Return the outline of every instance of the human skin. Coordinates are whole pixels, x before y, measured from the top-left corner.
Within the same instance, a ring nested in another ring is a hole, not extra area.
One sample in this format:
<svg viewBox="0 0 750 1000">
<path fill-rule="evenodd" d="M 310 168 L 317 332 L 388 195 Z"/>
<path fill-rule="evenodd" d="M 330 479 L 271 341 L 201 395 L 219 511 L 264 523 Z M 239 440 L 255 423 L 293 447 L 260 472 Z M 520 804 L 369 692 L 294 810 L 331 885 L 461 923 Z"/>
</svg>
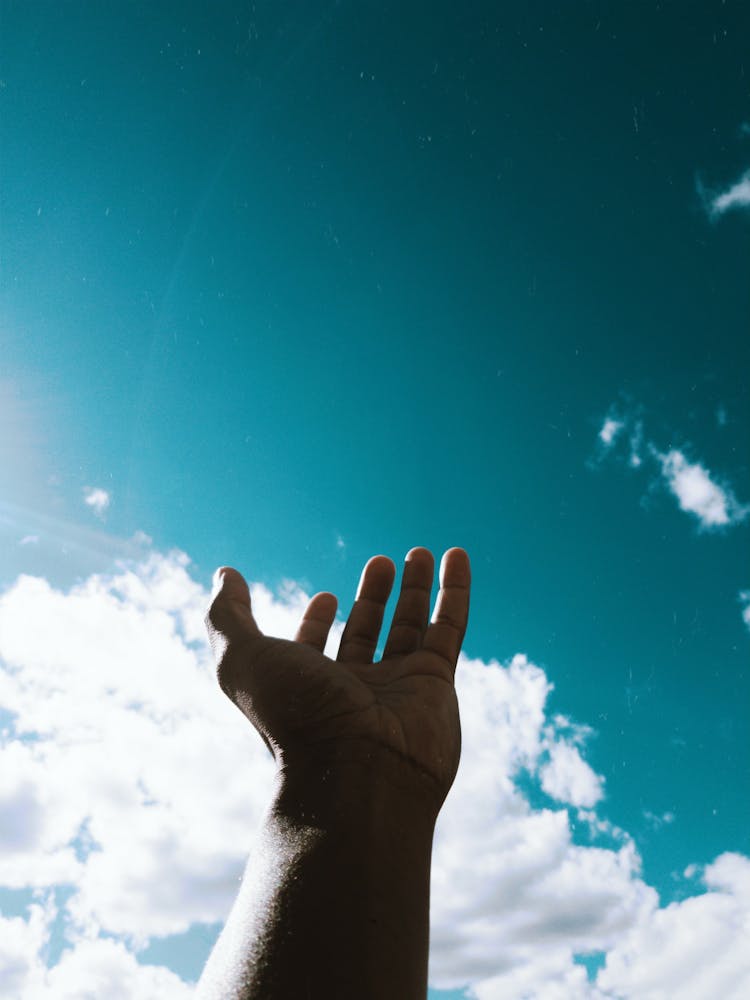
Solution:
<svg viewBox="0 0 750 1000">
<path fill-rule="evenodd" d="M 337 610 L 337 597 L 325 591 L 312 597 L 293 641 L 263 635 L 253 617 L 248 586 L 239 572 L 226 566 L 218 570 L 206 622 L 216 661 L 220 686 L 258 730 L 276 761 L 276 786 L 231 913 L 196 988 L 198 1000 L 423 1000 L 427 991 L 430 867 L 434 825 L 458 769 L 462 736 L 453 676 L 469 616 L 470 562 L 464 549 L 450 548 L 442 558 L 439 591 L 432 617 L 428 620 L 435 560 L 429 550 L 419 547 L 407 553 L 399 597 L 381 661 L 372 662 L 396 570 L 392 560 L 379 554 L 368 561 L 334 661 L 322 653 Z"/>
</svg>

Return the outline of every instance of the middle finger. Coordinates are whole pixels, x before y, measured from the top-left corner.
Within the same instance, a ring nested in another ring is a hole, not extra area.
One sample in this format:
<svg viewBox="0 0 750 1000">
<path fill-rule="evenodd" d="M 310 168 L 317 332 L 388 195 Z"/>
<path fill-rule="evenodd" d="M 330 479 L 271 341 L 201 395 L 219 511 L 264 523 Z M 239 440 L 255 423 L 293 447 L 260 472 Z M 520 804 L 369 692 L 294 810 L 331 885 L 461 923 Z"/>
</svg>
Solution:
<svg viewBox="0 0 750 1000">
<path fill-rule="evenodd" d="M 376 647 L 385 609 L 395 578 L 395 565 L 388 557 L 380 555 L 371 558 L 365 566 L 361 576 L 356 598 L 342 636 L 337 657 L 338 662 L 371 662 Z"/>
</svg>

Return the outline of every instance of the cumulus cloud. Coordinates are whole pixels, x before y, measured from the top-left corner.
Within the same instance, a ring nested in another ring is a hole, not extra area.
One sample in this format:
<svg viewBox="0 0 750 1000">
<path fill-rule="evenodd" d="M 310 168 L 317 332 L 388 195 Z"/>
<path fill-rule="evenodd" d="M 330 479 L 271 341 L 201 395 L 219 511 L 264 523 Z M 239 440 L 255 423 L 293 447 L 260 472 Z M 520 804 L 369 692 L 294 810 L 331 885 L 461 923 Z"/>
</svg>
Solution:
<svg viewBox="0 0 750 1000">
<path fill-rule="evenodd" d="M 84 503 L 92 509 L 97 516 L 102 517 L 110 505 L 111 497 L 108 491 L 98 487 L 86 487 L 84 490 Z"/>
<path fill-rule="evenodd" d="M 663 476 L 670 490 L 677 500 L 680 509 L 695 516 L 703 528 L 709 529 L 727 526 L 742 521 L 750 511 L 750 507 L 739 504 L 729 487 L 720 485 L 705 467 L 699 463 L 690 463 L 681 450 L 673 449 L 665 454 L 657 454 Z"/>
<path fill-rule="evenodd" d="M 122 563 L 112 574 L 96 574 L 63 592 L 39 577 L 21 576 L 0 597 L 0 704 L 13 719 L 0 733 L 0 886 L 33 889 L 40 897 L 21 917 L 0 916 L 0 994 L 78 1000 L 93 996 L 185 999 L 193 989 L 167 967 L 143 964 L 139 955 L 150 940 L 223 921 L 231 906 L 253 837 L 272 794 L 273 765 L 259 736 L 218 689 L 201 622 L 208 594 L 190 575 L 187 555 L 146 550 L 138 562 Z M 605 783 L 583 758 L 591 731 L 561 714 L 549 715 L 546 704 L 552 687 L 545 672 L 520 654 L 504 663 L 462 657 L 456 674 L 465 741 L 459 775 L 438 821 L 433 856 L 431 983 L 437 987 L 470 984 L 479 1000 L 518 996 L 588 998 L 647 994 L 607 993 L 627 980 L 627 956 L 647 948 L 646 929 L 664 920 L 655 891 L 642 880 L 639 854 L 632 839 L 600 815 Z M 710 895 L 734 900 L 705 921 L 723 921 L 727 969 L 735 968 L 744 858 L 736 854 L 705 869 Z M 256 615 L 264 631 L 291 638 L 307 601 L 307 593 L 288 580 L 274 593 L 257 583 L 250 587 Z M 65 927 L 66 947 L 52 969 L 44 961 L 54 919 Z M 601 953 L 611 956 L 602 983 L 590 983 L 579 956 Z M 523 790 L 531 782 L 548 804 L 534 809 Z M 571 818 L 584 819 L 592 836 L 578 843 Z M 344 625 L 337 621 L 326 651 L 334 655 Z M 56 911 L 51 889 L 63 886 L 66 892 Z"/>
<path fill-rule="evenodd" d="M 35 903 L 30 906 L 28 918 L 0 916 L 0 996 L 11 998 L 32 998 L 36 1000 L 90 1000 L 95 997 L 105 997 L 115 1000 L 131 1000 L 136 997 L 146 1000 L 189 1000 L 194 990 L 166 967 L 139 963 L 135 955 L 122 943 L 111 939 L 82 937 L 64 951 L 59 962 L 52 968 L 48 968 L 42 957 L 49 941 L 51 925 L 56 915 L 55 906 L 48 901 L 42 905 Z"/>
<path fill-rule="evenodd" d="M 109 577 L 96 575 L 64 594 L 41 579 L 22 575 L 0 601 L 1 654 L 5 669 L 0 674 L 0 704 L 14 715 L 14 738 L 0 748 L 0 800 L 12 807 L 8 849 L 0 858 L 0 884 L 37 887 L 59 882 L 77 886 L 68 911 L 82 924 L 89 922 L 139 943 L 151 936 L 183 932 L 194 922 L 223 920 L 241 868 L 241 849 L 268 801 L 272 781 L 271 760 L 248 726 L 237 724 L 237 709 L 218 693 L 201 623 L 208 595 L 187 573 L 187 556 L 153 554 L 142 564 Z M 253 597 L 258 619 L 275 635 L 293 634 L 307 598 L 289 583 L 278 601 L 264 587 L 254 586 Z M 85 827 L 90 846 L 84 861 L 77 859 L 76 843 Z M 248 770 L 235 768 L 238 758 L 248 760 Z"/>
<path fill-rule="evenodd" d="M 603 778 L 595 773 L 591 767 L 584 761 L 576 747 L 564 741 L 554 741 L 550 747 L 548 762 L 543 765 L 540 772 L 542 790 L 555 799 L 575 806 L 592 807 L 603 798 Z"/>
<path fill-rule="evenodd" d="M 679 997 L 683 1000 L 704 1000 L 708 997 L 721 997 L 725 1000 L 742 1000 L 750 994 L 750 859 L 739 854 L 724 853 L 704 869 L 703 880 L 708 892 L 651 912 L 636 924 L 608 954 L 597 982 L 609 995 L 629 997 Z"/>
<path fill-rule="evenodd" d="M 151 938 L 183 932 L 196 923 L 213 924 L 226 918 L 247 856 L 248 845 L 272 793 L 273 766 L 264 744 L 218 688 L 202 621 L 209 594 L 191 578 L 185 554 L 149 552 L 139 564 L 123 564 L 114 574 L 93 576 L 64 592 L 40 578 L 23 575 L 0 597 L 0 705 L 13 720 L 0 734 L 0 887 L 44 890 L 56 885 L 74 888 L 64 907 L 70 941 L 90 938 L 99 944 L 76 945 L 79 953 L 129 984 L 121 996 L 183 996 L 141 988 L 136 954 Z M 308 598 L 294 583 L 286 581 L 276 596 L 259 584 L 252 587 L 253 605 L 261 626 L 271 634 L 292 636 Z M 14 958 L 4 963 L 26 977 L 27 995 L 36 995 L 36 965 L 21 973 Z M 53 976 L 49 996 L 68 996 L 57 981 Z M 117 935 L 119 942 L 115 951 L 102 935 Z M 343 628 L 336 624 L 329 643 L 336 644 Z M 123 964 L 125 951 L 135 969 L 132 977 Z M 103 988 L 84 995 L 116 994 Z M 35 933 L 39 919 L 25 921 Z"/>
<path fill-rule="evenodd" d="M 585 970 L 575 962 L 575 953 L 604 950 L 654 904 L 655 892 L 640 879 L 640 858 L 630 837 L 616 848 L 579 846 L 574 841 L 568 808 L 532 809 L 516 779 L 545 772 L 552 796 L 589 801 L 601 797 L 601 782 L 578 755 L 574 743 L 582 736 L 564 715 L 548 721 L 544 707 L 551 687 L 544 671 L 519 654 L 505 665 L 462 657 L 455 677 L 463 721 L 462 761 L 457 779 L 438 821 L 433 852 L 430 983 L 442 989 L 470 984 L 478 998 L 541 996 L 545 983 L 570 984 L 570 996 L 584 996 Z M 562 761 L 558 770 L 547 771 L 552 760 Z"/>
</svg>

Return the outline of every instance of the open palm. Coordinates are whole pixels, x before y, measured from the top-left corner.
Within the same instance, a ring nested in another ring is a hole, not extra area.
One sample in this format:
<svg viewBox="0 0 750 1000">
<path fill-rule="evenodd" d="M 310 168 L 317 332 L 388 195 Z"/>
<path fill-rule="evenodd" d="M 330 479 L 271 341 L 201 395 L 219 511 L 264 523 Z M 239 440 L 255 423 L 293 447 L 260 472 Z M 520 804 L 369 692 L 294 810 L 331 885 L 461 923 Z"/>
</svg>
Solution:
<svg viewBox="0 0 750 1000">
<path fill-rule="evenodd" d="M 317 593 L 310 601 L 293 641 L 263 635 L 253 616 L 247 583 L 239 572 L 225 567 L 217 572 L 218 583 L 206 620 L 217 663 L 220 686 L 257 728 L 281 767 L 307 756 L 330 757 L 364 749 L 393 751 L 433 781 L 444 798 L 455 778 L 460 754 L 460 723 L 454 684 L 455 667 L 468 618 L 470 579 L 469 559 L 463 548 L 447 550 L 441 564 L 440 589 L 432 617 L 428 624 L 434 567 L 433 555 L 426 548 L 414 548 L 407 554 L 399 597 L 381 661 L 373 662 L 385 608 L 395 577 L 395 566 L 389 558 L 377 555 L 366 563 L 335 661 L 322 653 L 337 611 L 337 598 L 329 592 Z"/>
</svg>

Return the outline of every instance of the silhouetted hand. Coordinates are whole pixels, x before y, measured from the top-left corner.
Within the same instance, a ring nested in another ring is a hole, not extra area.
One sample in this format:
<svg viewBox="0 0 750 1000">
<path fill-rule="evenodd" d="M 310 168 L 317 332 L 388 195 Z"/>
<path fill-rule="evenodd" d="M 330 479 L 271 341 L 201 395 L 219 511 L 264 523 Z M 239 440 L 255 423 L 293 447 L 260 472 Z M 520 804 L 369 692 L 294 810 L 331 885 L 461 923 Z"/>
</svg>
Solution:
<svg viewBox="0 0 750 1000">
<path fill-rule="evenodd" d="M 387 556 L 375 556 L 366 563 L 335 661 L 322 653 L 337 610 L 337 598 L 329 592 L 317 593 L 309 602 L 294 641 L 263 635 L 253 616 L 248 585 L 239 571 L 225 567 L 218 570 L 206 622 L 217 663 L 220 686 L 260 732 L 283 772 L 293 769 L 297 761 L 344 759 L 350 754 L 393 752 L 433 783 L 439 808 L 448 792 L 458 769 L 461 741 L 459 714 L 453 675 L 469 617 L 470 563 L 465 550 L 453 547 L 444 554 L 440 572 L 440 589 L 432 617 L 428 624 L 434 561 L 429 549 L 418 547 L 407 553 L 401 590 L 381 661 L 373 662 L 386 604 L 395 578 L 395 565 Z"/>
</svg>

